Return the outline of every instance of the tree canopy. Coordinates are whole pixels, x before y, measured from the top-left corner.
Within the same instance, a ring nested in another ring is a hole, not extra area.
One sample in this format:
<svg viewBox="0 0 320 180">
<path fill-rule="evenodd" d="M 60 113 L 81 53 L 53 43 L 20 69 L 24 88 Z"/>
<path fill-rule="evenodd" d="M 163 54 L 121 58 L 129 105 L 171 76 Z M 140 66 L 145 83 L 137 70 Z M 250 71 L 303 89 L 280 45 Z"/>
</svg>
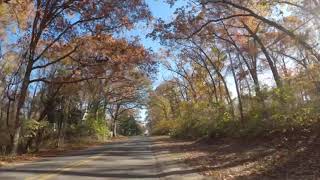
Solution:
<svg viewBox="0 0 320 180">
<path fill-rule="evenodd" d="M 169 134 L 189 137 L 258 135 L 286 131 L 290 128 L 294 129 L 300 126 L 310 126 L 318 121 L 319 112 L 317 106 L 319 99 L 319 33 L 318 29 L 319 19 L 319 2 L 298 0 L 294 1 L 257 1 L 247 0 L 243 1 L 231 0 L 201 0 L 197 1 L 188 1 L 186 5 L 176 10 L 174 19 L 170 22 L 160 19 L 156 20 L 155 27 L 149 37 L 159 40 L 167 48 L 165 52 L 171 58 L 164 58 L 163 65 L 167 70 L 173 72 L 174 77 L 164 82 L 152 93 L 149 105 L 149 123 L 155 134 Z M 177 1 L 167 1 L 173 6 Z"/>
<path fill-rule="evenodd" d="M 1 105 L 1 127 L 8 138 L 3 142 L 12 154 L 30 149 L 38 149 L 41 143 L 45 141 L 49 132 L 49 138 L 57 137 L 56 146 L 60 145 L 66 135 L 88 130 L 90 134 L 97 132 L 99 136 L 106 136 L 109 124 L 106 120 L 108 107 L 121 102 L 121 111 L 132 107 L 136 104 L 144 104 L 140 97 L 142 92 L 146 92 L 150 83 L 149 79 L 155 71 L 156 63 L 152 57 L 152 52 L 147 49 L 136 39 L 127 39 L 120 36 L 121 32 L 130 30 L 139 22 L 148 22 L 152 19 L 150 12 L 145 2 L 141 0 L 115 1 L 84 1 L 68 0 L 64 1 L 52 0 L 41 1 L 37 0 L 22 1 L 18 0 L 1 2 L 0 7 L 1 21 L 1 44 L 2 54 L 0 64 L 2 70 L 0 74 L 2 80 L 0 85 Z"/>
<path fill-rule="evenodd" d="M 147 2 L 143 0 L 100 1 L 96 0 L 9 0 L 0 2 L 0 133 L 4 138 L 0 141 L 4 154 L 15 154 L 36 151 L 51 142 L 55 146 L 60 147 L 64 142 L 86 138 L 102 139 L 119 135 L 138 135 L 147 129 L 153 134 L 169 135 L 182 138 L 252 137 L 303 131 L 313 131 L 319 121 L 320 63 L 319 0 L 187 0 L 182 3 L 178 0 L 164 0 L 172 7 L 178 7 L 170 19 L 157 18 L 153 15 Z M 146 127 L 138 121 L 141 109 L 147 110 Z M 159 45 L 159 51 L 155 52 L 147 47 L 146 38 Z M 134 37 L 130 36 L 133 31 L 143 34 L 144 29 L 149 30 L 147 37 Z"/>
</svg>

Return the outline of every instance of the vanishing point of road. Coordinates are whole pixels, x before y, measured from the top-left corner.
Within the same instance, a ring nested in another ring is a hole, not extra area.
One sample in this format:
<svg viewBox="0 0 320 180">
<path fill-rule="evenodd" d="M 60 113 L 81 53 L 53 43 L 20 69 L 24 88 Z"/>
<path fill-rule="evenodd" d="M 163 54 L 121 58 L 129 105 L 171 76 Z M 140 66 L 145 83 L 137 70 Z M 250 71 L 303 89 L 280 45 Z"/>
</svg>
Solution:
<svg viewBox="0 0 320 180">
<path fill-rule="evenodd" d="M 121 140 L 117 142 L 112 142 L 102 146 L 79 151 L 60 156 L 44 158 L 39 160 L 11 166 L 0 168 L 0 179 L 3 180 L 72 180 L 99 179 L 108 179 L 112 180 L 125 179 L 174 179 L 201 180 L 205 178 L 196 173 L 196 170 L 187 167 L 177 160 L 166 156 L 167 152 L 161 152 L 160 154 L 153 152 L 151 146 L 153 142 L 152 138 L 148 137 L 133 137 L 126 140 Z"/>
</svg>

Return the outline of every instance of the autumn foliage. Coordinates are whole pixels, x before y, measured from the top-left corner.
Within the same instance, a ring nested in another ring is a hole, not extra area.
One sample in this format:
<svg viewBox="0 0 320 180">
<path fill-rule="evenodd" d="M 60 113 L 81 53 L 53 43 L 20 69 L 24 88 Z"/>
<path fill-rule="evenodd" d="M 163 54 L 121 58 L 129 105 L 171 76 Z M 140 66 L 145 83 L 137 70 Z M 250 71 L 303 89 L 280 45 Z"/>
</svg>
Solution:
<svg viewBox="0 0 320 180">
<path fill-rule="evenodd" d="M 194 138 L 205 137 L 245 137 L 270 136 L 303 131 L 314 132 L 319 123 L 319 34 L 313 30 L 320 28 L 315 24 L 319 23 L 319 13 L 315 13 L 319 8 L 319 1 L 257 1 L 247 0 L 243 1 L 231 0 L 205 0 L 203 1 L 190 1 L 184 6 L 175 10 L 175 18 L 169 22 L 160 19 L 156 20 L 155 28 L 149 36 L 160 41 L 167 48 L 164 52 L 171 58 L 162 58 L 163 67 L 174 74 L 174 77 L 170 78 L 155 89 L 149 103 L 149 124 L 155 134 L 169 134 L 174 136 Z M 173 6 L 177 1 L 168 1 Z"/>
<path fill-rule="evenodd" d="M 13 154 L 34 151 L 38 151 L 42 146 L 59 147 L 63 145 L 65 141 L 77 141 L 77 139 L 90 136 L 101 140 L 112 135 L 110 131 L 115 131 L 119 114 L 130 110 L 132 118 L 137 116 L 136 108 L 144 103 L 141 94 L 146 92 L 150 83 L 149 79 L 155 71 L 155 62 L 150 51 L 143 47 L 136 38 L 123 38 L 120 33 L 131 30 L 139 22 L 150 22 L 151 14 L 145 2 L 141 0 L 109 1 L 102 1 L 50 0 L 46 1 L 34 0 L 11 0 L 0 3 L 0 35 L 1 39 L 0 76 L 0 94 L 1 98 L 0 111 L 1 136 L 5 138 L 1 140 L 2 153 L 9 153 Z M 114 106 L 118 107 L 116 112 L 109 110 Z"/>
</svg>

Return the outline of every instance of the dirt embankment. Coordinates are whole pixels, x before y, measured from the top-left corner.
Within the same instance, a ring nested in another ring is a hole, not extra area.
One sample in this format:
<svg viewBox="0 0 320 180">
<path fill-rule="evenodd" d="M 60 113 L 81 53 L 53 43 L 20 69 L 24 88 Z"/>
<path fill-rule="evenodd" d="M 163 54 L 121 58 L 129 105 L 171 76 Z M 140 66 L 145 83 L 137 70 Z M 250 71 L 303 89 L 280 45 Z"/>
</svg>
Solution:
<svg viewBox="0 0 320 180">
<path fill-rule="evenodd" d="M 235 138 L 227 138 L 215 140 L 211 139 L 204 139 L 196 141 L 174 140 L 167 137 L 157 137 L 153 148 L 157 151 L 169 150 L 173 154 L 179 154 L 187 164 L 195 168 L 203 175 L 210 176 L 214 179 L 230 179 L 234 180 L 243 179 L 279 179 L 316 180 L 320 179 L 320 140 L 319 136 L 311 135 L 296 134 L 291 136 L 282 135 L 266 138 L 245 139 Z"/>
</svg>

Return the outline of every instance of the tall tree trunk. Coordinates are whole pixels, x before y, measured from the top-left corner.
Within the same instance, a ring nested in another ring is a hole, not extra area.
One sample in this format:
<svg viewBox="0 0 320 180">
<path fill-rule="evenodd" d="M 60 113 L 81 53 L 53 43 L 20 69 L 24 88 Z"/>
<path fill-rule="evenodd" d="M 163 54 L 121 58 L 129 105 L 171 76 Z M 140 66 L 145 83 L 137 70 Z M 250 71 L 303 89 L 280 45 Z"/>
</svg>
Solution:
<svg viewBox="0 0 320 180">
<path fill-rule="evenodd" d="M 272 73 L 275 81 L 278 88 L 280 88 L 282 87 L 282 83 L 281 78 L 275 65 L 270 55 L 267 50 L 262 41 L 255 32 L 253 32 L 244 22 L 243 24 L 245 28 L 253 38 L 259 45 L 266 58 Z"/>
<path fill-rule="evenodd" d="M 67 125 L 69 113 L 69 104 L 66 99 L 66 102 L 62 102 L 64 103 L 62 107 L 63 107 L 62 114 L 63 112 L 63 119 L 62 117 L 59 125 L 58 137 L 57 144 L 58 149 L 62 144 L 64 144 L 65 132 L 65 131 Z"/>
<path fill-rule="evenodd" d="M 208 60 L 210 64 L 213 68 L 215 72 L 216 72 L 218 76 L 221 80 L 223 82 L 227 97 L 227 99 L 228 103 L 232 106 L 232 110 L 233 108 L 232 99 L 226 82 L 225 79 L 218 68 L 213 62 L 212 60 L 208 55 L 202 48 L 202 47 L 197 44 L 194 41 L 193 44 L 197 46 L 197 47 L 201 52 Z"/>
<path fill-rule="evenodd" d="M 231 66 L 231 70 L 233 75 L 234 80 L 237 94 L 239 106 L 237 107 L 239 107 L 240 119 L 242 126 L 244 126 L 244 119 L 243 108 L 241 96 L 239 88 L 239 86 L 235 71 L 234 66 L 234 65 L 230 52 L 228 51 L 229 58 Z"/>
<path fill-rule="evenodd" d="M 117 136 L 117 121 L 118 120 L 114 119 L 113 126 L 113 135 L 112 133 L 113 137 L 115 137 Z"/>
<path fill-rule="evenodd" d="M 28 89 L 29 85 L 30 78 L 32 70 L 33 62 L 32 58 L 30 58 L 27 65 L 25 74 L 23 80 L 22 85 L 20 89 L 20 93 L 18 96 L 17 106 L 16 110 L 14 128 L 14 132 L 13 143 L 12 148 L 11 155 L 16 155 L 18 149 L 20 136 L 21 126 L 22 122 L 21 124 L 22 109 L 24 105 Z"/>
<path fill-rule="evenodd" d="M 58 133 L 56 145 L 57 149 L 58 147 L 59 149 L 64 142 L 64 131 L 65 123 L 63 119 L 61 119 L 59 124 L 58 127 Z"/>
<path fill-rule="evenodd" d="M 230 93 L 226 82 L 224 77 L 221 73 L 219 69 L 214 63 L 210 57 L 209 58 L 208 54 L 202 49 L 203 48 L 195 43 L 192 43 L 197 46 L 197 47 L 206 58 L 214 69 L 218 76 L 221 80 L 222 81 L 226 92 L 225 92 L 227 96 L 227 101 L 231 108 L 232 114 L 233 118 L 234 116 L 234 107 Z"/>
<path fill-rule="evenodd" d="M 218 102 L 219 101 L 217 93 L 217 89 L 214 77 L 213 77 L 212 73 L 211 73 L 207 63 L 203 57 L 202 57 L 200 53 L 199 53 L 195 50 L 192 51 L 195 52 L 197 55 L 198 53 L 199 58 L 203 64 L 204 65 L 202 65 L 195 60 L 193 61 L 195 62 L 201 66 L 204 67 L 208 74 L 212 83 L 213 87 L 214 94 L 216 102 Z M 194 42 L 193 42 L 194 44 L 196 43 Z"/>
<path fill-rule="evenodd" d="M 43 131 L 45 130 L 41 129 L 40 130 L 39 129 L 35 138 L 35 152 L 38 152 L 39 151 L 42 140 Z"/>
<path fill-rule="evenodd" d="M 256 58 L 257 57 L 253 57 L 251 66 L 248 61 L 244 56 L 242 52 L 236 43 L 233 39 L 231 35 L 229 34 L 228 30 L 224 24 L 224 28 L 230 40 L 231 41 L 220 38 L 221 39 L 226 41 L 233 45 L 239 54 L 246 66 L 249 71 L 249 72 L 254 83 L 254 87 L 257 98 L 258 96 L 258 101 L 262 106 L 262 115 L 268 119 L 269 117 L 263 95 L 261 91 L 260 85 L 258 77 L 256 63 L 257 63 Z M 252 30 L 251 32 L 253 33 Z"/>
<path fill-rule="evenodd" d="M 252 90 L 250 86 L 249 80 L 248 79 L 246 75 L 244 78 L 245 84 L 248 89 L 248 94 L 251 99 L 252 96 Z M 244 70 L 242 64 L 240 66 L 242 72 L 244 72 Z M 240 57 L 237 58 L 239 58 L 239 62 L 241 62 Z"/>
<path fill-rule="evenodd" d="M 10 112 L 11 104 L 11 100 L 9 97 L 9 99 L 6 111 L 6 125 L 8 129 L 10 125 L 9 120 L 10 122 Z"/>
<path fill-rule="evenodd" d="M 0 122 L 2 122 L 3 116 L 3 111 L 1 106 L 0 108 Z"/>
<path fill-rule="evenodd" d="M 251 66 L 248 61 L 244 56 L 238 45 L 236 43 L 232 37 L 229 33 L 227 28 L 223 23 L 224 27 L 224 28 L 230 40 L 231 41 L 226 41 L 232 44 L 235 48 L 239 54 L 246 66 L 249 71 L 249 72 L 254 83 L 255 91 L 257 96 L 258 96 L 259 100 L 263 105 L 264 103 L 264 99 L 261 92 L 260 85 L 258 78 L 256 65 L 257 61 L 256 62 L 256 57 L 253 57 Z M 223 38 L 222 40 L 224 40 Z"/>
<path fill-rule="evenodd" d="M 120 108 L 120 104 L 117 104 L 116 107 L 116 109 L 113 115 L 113 122 L 114 120 L 113 125 L 113 137 L 116 137 L 117 135 L 117 121 L 119 113 Z"/>
<path fill-rule="evenodd" d="M 28 113 L 28 119 L 31 119 L 33 110 L 34 102 L 34 101 L 38 87 L 39 83 L 37 83 L 33 93 L 32 98 L 30 104 L 30 109 Z"/>
</svg>

